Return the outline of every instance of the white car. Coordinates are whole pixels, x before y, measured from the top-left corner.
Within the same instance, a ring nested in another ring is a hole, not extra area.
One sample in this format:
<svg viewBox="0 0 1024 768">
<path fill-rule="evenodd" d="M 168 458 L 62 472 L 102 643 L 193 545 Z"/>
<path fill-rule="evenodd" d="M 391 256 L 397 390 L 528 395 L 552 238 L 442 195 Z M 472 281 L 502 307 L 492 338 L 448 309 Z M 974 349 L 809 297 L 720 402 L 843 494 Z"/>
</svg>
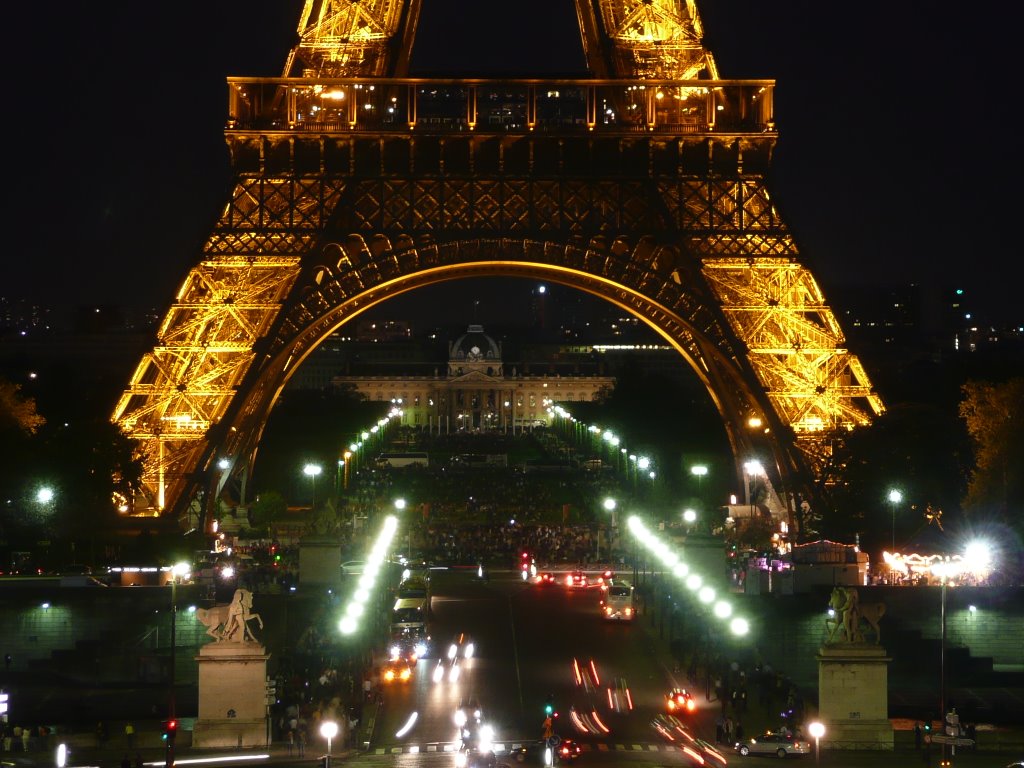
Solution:
<svg viewBox="0 0 1024 768">
<path fill-rule="evenodd" d="M 752 754 L 773 754 L 780 758 L 790 755 L 805 755 L 811 753 L 811 746 L 809 742 L 792 737 L 785 734 L 769 732 L 736 744 L 735 751 L 744 756 Z"/>
<path fill-rule="evenodd" d="M 343 575 L 362 575 L 365 565 L 365 561 L 359 560 L 353 560 L 342 563 L 341 568 Z"/>
</svg>

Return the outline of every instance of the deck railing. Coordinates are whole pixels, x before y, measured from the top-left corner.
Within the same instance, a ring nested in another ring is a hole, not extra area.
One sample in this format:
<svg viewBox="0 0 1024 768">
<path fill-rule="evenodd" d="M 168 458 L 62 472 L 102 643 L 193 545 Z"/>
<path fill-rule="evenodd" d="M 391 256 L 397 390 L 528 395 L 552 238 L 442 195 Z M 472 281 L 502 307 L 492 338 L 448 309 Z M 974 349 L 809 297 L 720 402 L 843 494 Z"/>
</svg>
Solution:
<svg viewBox="0 0 1024 768">
<path fill-rule="evenodd" d="M 286 131 L 310 133 L 365 132 L 452 132 L 475 131 L 479 133 L 636 133 L 657 132 L 671 134 L 725 133 L 762 133 L 775 131 L 773 99 L 774 80 L 719 81 L 701 80 L 687 81 L 371 79 L 275 79 L 229 78 L 228 131 Z"/>
</svg>

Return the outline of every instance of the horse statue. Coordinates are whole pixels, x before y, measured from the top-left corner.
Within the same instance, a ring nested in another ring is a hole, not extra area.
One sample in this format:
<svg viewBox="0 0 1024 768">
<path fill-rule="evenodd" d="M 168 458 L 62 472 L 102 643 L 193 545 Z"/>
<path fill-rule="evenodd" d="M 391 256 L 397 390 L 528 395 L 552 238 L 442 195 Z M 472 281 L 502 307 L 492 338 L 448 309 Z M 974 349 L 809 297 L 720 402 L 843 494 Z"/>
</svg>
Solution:
<svg viewBox="0 0 1024 768">
<path fill-rule="evenodd" d="M 855 588 L 837 586 L 832 590 L 829 606 L 831 610 L 825 624 L 828 635 L 826 642 L 830 644 L 839 642 L 842 637 L 846 643 L 866 643 L 862 623 L 867 624 L 872 631 L 874 645 L 880 643 L 880 631 L 879 622 L 885 613 L 885 604 L 880 602 L 860 604 L 859 595 Z"/>
<path fill-rule="evenodd" d="M 207 629 L 206 634 L 212 637 L 218 642 L 245 642 L 247 638 L 256 641 L 248 622 L 256 620 L 262 630 L 263 624 L 260 615 L 251 611 L 253 600 L 250 590 L 237 589 L 230 604 L 215 606 L 209 609 L 197 608 L 195 614 L 197 618 Z"/>
<path fill-rule="evenodd" d="M 197 608 L 195 612 L 196 617 L 207 629 L 206 634 L 212 637 L 217 641 L 222 640 L 222 629 L 227 622 L 228 618 L 228 611 L 230 606 L 225 604 L 212 607 L 208 609 L 204 608 Z"/>
<path fill-rule="evenodd" d="M 253 619 L 257 621 L 261 630 L 263 626 L 262 619 L 259 614 L 252 612 L 253 599 L 251 591 L 244 589 L 237 589 L 234 594 L 232 602 L 227 608 L 227 618 L 220 638 L 225 641 L 238 642 L 244 642 L 248 639 L 257 642 L 249 624 Z"/>
</svg>

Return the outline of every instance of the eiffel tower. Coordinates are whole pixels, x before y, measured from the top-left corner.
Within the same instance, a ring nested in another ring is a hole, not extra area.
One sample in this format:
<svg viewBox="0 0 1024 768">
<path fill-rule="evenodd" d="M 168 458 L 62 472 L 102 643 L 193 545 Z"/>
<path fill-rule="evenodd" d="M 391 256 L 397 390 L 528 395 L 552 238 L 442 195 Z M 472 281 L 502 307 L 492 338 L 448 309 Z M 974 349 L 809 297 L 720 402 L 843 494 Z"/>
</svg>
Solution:
<svg viewBox="0 0 1024 768">
<path fill-rule="evenodd" d="M 230 78 L 226 137 L 235 181 L 229 201 L 159 327 L 154 348 L 142 357 L 112 417 L 144 450 L 143 493 L 128 503 L 135 515 L 203 516 L 227 488 L 242 499 L 268 413 L 288 379 L 320 341 L 362 312 L 402 292 L 453 279 L 485 276 L 526 277 L 564 284 L 610 301 L 644 321 L 676 349 L 703 383 L 722 417 L 741 479 L 741 460 L 758 454 L 796 530 L 808 505 L 821 505 L 826 463 L 842 437 L 884 411 L 859 360 L 845 349 L 843 332 L 768 195 L 766 177 L 776 139 L 772 80 L 721 80 L 712 53 L 704 48 L 696 0 L 575 0 L 589 78 L 414 78 L 408 74 L 422 0 L 307 0 L 281 78 Z"/>
</svg>

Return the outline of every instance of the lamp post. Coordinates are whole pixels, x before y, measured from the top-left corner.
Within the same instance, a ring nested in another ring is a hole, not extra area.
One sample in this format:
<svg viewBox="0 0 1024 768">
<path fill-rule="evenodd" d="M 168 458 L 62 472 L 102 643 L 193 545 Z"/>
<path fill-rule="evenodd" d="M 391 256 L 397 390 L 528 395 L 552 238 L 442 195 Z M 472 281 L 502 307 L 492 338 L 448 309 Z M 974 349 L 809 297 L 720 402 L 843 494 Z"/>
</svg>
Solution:
<svg viewBox="0 0 1024 768">
<path fill-rule="evenodd" d="M 614 498 L 609 497 L 604 499 L 602 504 L 604 509 L 611 515 L 611 530 L 615 530 L 617 527 L 617 518 L 616 511 L 617 503 Z M 611 555 L 611 542 L 612 538 L 610 533 L 608 541 L 608 554 Z M 597 549 L 598 560 L 600 558 L 600 536 L 598 536 Z"/>
<path fill-rule="evenodd" d="M 892 549 L 895 554 L 895 522 L 896 506 L 903 501 L 903 493 L 898 489 L 891 489 L 888 493 L 887 498 L 890 504 L 892 519 Z"/>
<path fill-rule="evenodd" d="M 329 768 L 332 749 L 332 741 L 338 732 L 338 726 L 336 722 L 332 721 L 325 721 L 321 723 L 320 730 L 321 736 L 327 740 L 326 768 Z"/>
<path fill-rule="evenodd" d="M 708 474 L 708 466 L 700 464 L 702 465 L 693 465 L 690 469 L 691 474 L 697 478 L 698 500 L 703 501 L 701 494 L 701 485 L 703 477 Z"/>
<path fill-rule="evenodd" d="M 170 573 L 171 594 L 170 633 L 170 645 L 168 721 L 174 721 L 176 717 L 176 695 L 175 688 L 176 666 L 176 618 L 177 608 L 176 589 L 179 579 L 189 575 L 190 567 L 186 562 L 180 562 L 172 566 Z M 174 764 L 174 739 L 168 734 L 166 752 L 166 768 L 171 768 Z"/>
<path fill-rule="evenodd" d="M 315 512 L 316 502 L 316 479 L 322 471 L 322 467 L 319 464 L 307 463 L 303 468 L 303 473 L 311 479 L 312 495 L 312 500 L 311 507 Z"/>
<path fill-rule="evenodd" d="M 697 514 L 695 510 L 691 509 L 685 509 L 682 516 L 684 522 L 687 526 L 687 532 L 689 533 L 697 519 Z"/>
<path fill-rule="evenodd" d="M 820 765 L 820 740 L 826 731 L 825 725 L 818 721 L 813 721 L 808 726 L 808 731 L 815 741 L 815 764 Z"/>
</svg>

